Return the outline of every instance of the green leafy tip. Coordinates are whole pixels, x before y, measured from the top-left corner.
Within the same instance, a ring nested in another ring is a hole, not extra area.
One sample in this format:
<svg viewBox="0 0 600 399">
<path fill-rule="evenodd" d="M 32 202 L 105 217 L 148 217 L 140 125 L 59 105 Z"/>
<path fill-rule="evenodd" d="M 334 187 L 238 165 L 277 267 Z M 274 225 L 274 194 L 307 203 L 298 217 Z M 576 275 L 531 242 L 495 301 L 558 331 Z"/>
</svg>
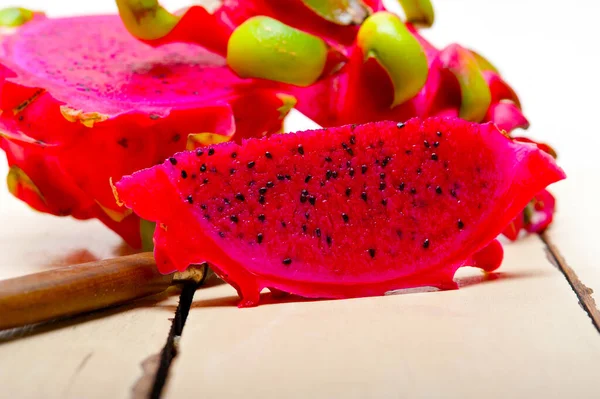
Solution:
<svg viewBox="0 0 600 399">
<path fill-rule="evenodd" d="M 430 27 L 433 25 L 435 17 L 433 7 L 430 0 L 398 0 L 404 11 L 407 19 L 407 22 L 417 26 L 426 27 Z"/>
<path fill-rule="evenodd" d="M 441 52 L 440 57 L 443 67 L 450 71 L 456 78 L 459 84 L 461 93 L 461 104 L 459 112 L 459 116 L 464 119 L 475 122 L 480 122 L 484 118 L 491 103 L 491 93 L 476 59 L 470 51 L 458 45 L 454 44 L 449 46 Z"/>
<path fill-rule="evenodd" d="M 394 87 L 394 98 L 392 107 L 402 103 L 414 97 L 422 88 L 426 82 L 428 74 L 428 62 L 424 51 L 417 39 L 411 34 L 403 22 L 395 15 L 388 12 L 379 12 L 374 14 L 365 21 L 358 32 L 358 45 L 366 58 L 375 58 L 385 70 L 390 78 Z"/>
<path fill-rule="evenodd" d="M 127 30 L 134 36 L 143 40 L 154 40 L 159 39 L 165 36 L 176 26 L 180 19 L 180 17 L 173 15 L 160 5 L 157 0 L 116 0 L 120 16 Z"/>
<path fill-rule="evenodd" d="M 241 77 L 261 78 L 301 86 L 308 86 L 317 81 L 323 72 L 327 59 L 329 49 L 325 42 L 319 38 L 291 27 L 271 18 L 263 16 L 257 16 L 247 20 L 234 31 L 228 42 L 227 57 L 228 65 Z"/>
<path fill-rule="evenodd" d="M 33 11 L 24 8 L 16 7 L 10 7 L 8 8 L 0 9 L 0 27 L 6 27 L 11 28 L 20 26 L 26 23 L 32 19 L 34 15 Z"/>
<path fill-rule="evenodd" d="M 472 50 L 470 50 L 471 53 L 475 59 L 481 71 L 491 71 L 497 74 L 499 74 L 499 72 L 497 68 L 489 61 L 484 57 L 478 53 Z"/>
<path fill-rule="evenodd" d="M 336 24 L 345 26 L 350 25 L 360 25 L 371 13 L 371 9 L 361 0 L 332 0 L 328 1 L 318 0 L 301 0 L 305 5 L 317 14 L 328 21 L 332 22 Z"/>
</svg>

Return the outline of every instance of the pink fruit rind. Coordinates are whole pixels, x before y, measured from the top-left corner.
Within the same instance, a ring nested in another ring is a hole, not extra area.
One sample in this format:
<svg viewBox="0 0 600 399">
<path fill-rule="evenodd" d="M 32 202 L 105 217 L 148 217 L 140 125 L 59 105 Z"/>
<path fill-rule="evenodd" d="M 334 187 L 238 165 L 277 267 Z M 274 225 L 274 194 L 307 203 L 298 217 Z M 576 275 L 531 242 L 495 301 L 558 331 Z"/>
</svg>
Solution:
<svg viewBox="0 0 600 399">
<path fill-rule="evenodd" d="M 98 218 L 135 247 L 140 247 L 139 218 L 115 203 L 109 181 L 160 162 L 172 153 L 186 149 L 188 135 L 209 132 L 239 140 L 245 137 L 258 137 L 280 131 L 283 117 L 287 112 L 280 90 L 271 83 L 239 78 L 229 70 L 222 57 L 192 45 L 174 44 L 153 49 L 132 38 L 116 15 L 52 19 L 38 16 L 11 34 L 0 37 L 0 146 L 7 154 L 9 165 L 21 169 L 34 183 L 43 199 L 33 201 L 30 193 L 19 197 L 38 210 L 61 216 L 71 215 L 80 219 Z M 203 144 L 192 141 L 191 146 Z"/>
<path fill-rule="evenodd" d="M 258 303 L 260 290 L 270 288 L 307 297 L 341 298 L 382 294 L 390 290 L 427 285 L 444 289 L 457 287 L 452 280 L 455 270 L 464 265 L 474 265 L 488 271 L 496 270 L 502 259 L 502 250 L 495 238 L 529 201 L 531 197 L 549 184 L 565 177 L 552 158 L 533 145 L 515 142 L 503 135 L 492 124 L 480 125 L 434 118 L 427 120 L 410 119 L 400 131 L 394 121 L 277 136 L 261 140 L 247 140 L 241 146 L 233 143 L 214 146 L 213 157 L 199 156 L 192 152 L 178 154 L 161 165 L 125 177 L 116 185 L 120 200 L 146 219 L 158 222 L 155 252 L 159 269 L 165 273 L 184 269 L 190 264 L 208 260 L 220 276 L 237 288 L 242 298 L 239 306 L 252 306 Z M 210 182 L 183 180 L 178 177 L 181 170 L 198 169 L 206 171 Z M 316 198 L 313 204 L 295 197 L 304 186 Z M 428 141 L 439 140 L 437 148 L 423 146 L 423 138 Z M 281 259 L 287 254 L 295 261 L 283 267 Z M 350 222 L 343 222 L 338 213 L 347 210 Z M 237 169 L 233 175 L 220 176 L 220 170 Z M 333 249 L 327 250 L 325 235 L 332 237 Z M 377 247 L 377 258 L 363 249 Z M 388 153 L 392 154 L 384 167 L 380 159 Z M 352 187 L 353 197 L 343 193 L 345 186 Z M 264 233 L 264 242 L 255 240 L 257 232 Z M 360 198 L 362 188 L 371 202 Z M 322 228 L 322 234 L 312 233 L 315 226 Z M 329 153 L 333 161 L 319 161 Z M 361 163 L 368 166 L 363 175 L 360 170 Z M 400 189 L 399 178 L 407 185 Z M 279 226 L 280 219 L 286 221 L 286 226 Z"/>
</svg>

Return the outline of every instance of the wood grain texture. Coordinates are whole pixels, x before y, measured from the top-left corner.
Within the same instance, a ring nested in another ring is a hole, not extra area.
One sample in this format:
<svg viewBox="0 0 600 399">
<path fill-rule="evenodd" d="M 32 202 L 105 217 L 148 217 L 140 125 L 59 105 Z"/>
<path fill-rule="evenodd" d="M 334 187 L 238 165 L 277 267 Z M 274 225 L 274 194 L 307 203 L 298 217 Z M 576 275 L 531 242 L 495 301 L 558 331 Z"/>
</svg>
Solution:
<svg viewBox="0 0 600 399">
<path fill-rule="evenodd" d="M 162 275 L 157 269 L 152 252 L 131 255 L 74 265 L 0 281 L 0 330 L 48 321 L 56 318 L 75 315 L 128 302 L 165 291 L 172 283 L 173 275 Z"/>
<path fill-rule="evenodd" d="M 178 291 L 172 290 L 165 295 L 152 297 L 129 305 L 91 314 L 66 321 L 19 329 L 0 333 L 0 397 L 23 398 L 130 398 L 135 383 L 144 373 L 142 362 L 160 352 L 167 338 L 178 301 Z M 96 221 L 83 222 L 36 213 L 15 199 L 2 187 L 0 191 L 0 279 L 38 272 L 72 264 L 112 257 L 132 252 L 116 235 Z M 5 176 L 7 170 L 4 154 L 0 152 L 0 176 Z M 152 375 L 155 368 L 145 372 Z"/>
<path fill-rule="evenodd" d="M 554 186 L 552 190 L 557 197 L 557 206 L 559 210 L 551 227 L 545 234 L 549 249 L 555 254 L 557 263 L 562 269 L 569 280 L 582 305 L 587 311 L 600 333 L 600 246 L 598 242 L 598 228 L 600 224 L 600 206 L 598 202 L 598 178 L 600 171 L 596 168 L 575 167 L 567 171 L 569 179 Z"/>
<path fill-rule="evenodd" d="M 225 285 L 197 291 L 180 343 L 180 353 L 172 369 L 166 398 L 199 396 L 240 398 L 253 397 L 325 398 L 404 397 L 495 398 L 564 397 L 597 398 L 597 373 L 600 362 L 600 337 L 580 308 L 563 276 L 547 259 L 543 244 L 538 237 L 532 236 L 519 243 L 507 245 L 504 266 L 496 273 L 486 276 L 473 269 L 461 271 L 459 290 L 337 301 L 306 301 L 270 304 L 248 309 L 236 309 L 236 291 Z"/>
</svg>

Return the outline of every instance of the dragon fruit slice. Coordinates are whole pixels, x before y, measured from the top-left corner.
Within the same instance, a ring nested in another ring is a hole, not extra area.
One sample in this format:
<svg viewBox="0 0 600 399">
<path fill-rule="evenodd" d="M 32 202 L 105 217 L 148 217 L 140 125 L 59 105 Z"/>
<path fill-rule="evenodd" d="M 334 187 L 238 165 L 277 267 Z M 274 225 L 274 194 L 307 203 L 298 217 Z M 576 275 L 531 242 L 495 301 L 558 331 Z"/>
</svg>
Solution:
<svg viewBox="0 0 600 399">
<path fill-rule="evenodd" d="M 294 98 L 284 93 L 272 83 L 237 77 L 226 65 L 223 57 L 195 46 L 176 44 L 152 48 L 130 36 L 117 15 L 53 19 L 35 13 L 32 20 L 0 38 L 0 147 L 6 152 L 11 171 L 9 182 L 11 192 L 37 210 L 62 216 L 71 215 L 80 219 L 98 218 L 119 234 L 133 247 L 140 247 L 140 218 L 115 204 L 110 184 L 124 175 L 156 164 L 175 152 L 233 138 L 258 137 L 280 131 L 282 119 L 294 103 Z"/>
<path fill-rule="evenodd" d="M 457 119 L 432 118 L 427 120 L 412 119 L 406 123 L 382 122 L 303 132 L 211 146 L 208 150 L 178 153 L 162 164 L 125 177 L 115 185 L 119 199 L 141 216 L 160 224 L 155 233 L 155 254 L 159 268 L 164 273 L 185 269 L 189 264 L 208 261 L 217 273 L 236 288 L 242 298 L 239 306 L 253 306 L 259 302 L 259 293 L 265 287 L 306 297 L 330 298 L 381 295 L 390 290 L 419 286 L 457 288 L 452 279 L 456 270 L 463 265 L 473 265 L 489 271 L 500 266 L 503 251 L 495 238 L 536 193 L 565 176 L 552 158 L 534 145 L 515 142 L 503 134 L 492 124 L 480 125 Z"/>
</svg>

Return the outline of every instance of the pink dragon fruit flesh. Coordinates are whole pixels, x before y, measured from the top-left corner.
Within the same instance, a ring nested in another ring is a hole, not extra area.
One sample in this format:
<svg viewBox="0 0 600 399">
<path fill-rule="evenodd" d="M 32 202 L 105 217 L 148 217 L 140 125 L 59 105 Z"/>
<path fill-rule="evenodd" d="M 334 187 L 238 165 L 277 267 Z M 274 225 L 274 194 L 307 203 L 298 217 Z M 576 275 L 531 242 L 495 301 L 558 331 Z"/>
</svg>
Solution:
<svg viewBox="0 0 600 399">
<path fill-rule="evenodd" d="M 390 290 L 420 286 L 456 288 L 452 275 L 463 265 L 476 266 L 488 271 L 496 269 L 502 260 L 502 248 L 495 238 L 536 194 L 548 185 L 566 177 L 553 158 L 534 145 L 513 141 L 492 124 L 477 124 L 458 119 L 431 118 L 426 120 L 412 119 L 405 123 L 381 122 L 280 135 L 210 146 L 208 151 L 189 151 L 176 154 L 161 164 L 125 177 L 115 185 L 118 199 L 142 217 L 158 223 L 154 238 L 156 263 L 163 273 L 186 269 L 191 264 L 209 262 L 217 274 L 235 287 L 242 298 L 240 306 L 258 305 L 262 288 L 316 298 L 342 298 L 383 294 Z"/>
<path fill-rule="evenodd" d="M 79 219 L 98 218 L 135 247 L 140 247 L 140 218 L 115 203 L 109 181 L 156 164 L 175 152 L 219 142 L 261 136 L 280 131 L 283 118 L 295 101 L 271 82 L 240 78 L 228 68 L 223 57 L 196 46 L 178 43 L 153 48 L 135 39 L 128 33 L 117 15 L 51 19 L 33 13 L 30 21 L 2 34 L 0 38 L 0 147 L 6 152 L 10 168 L 8 183 L 11 192 L 37 210 L 61 216 L 70 215 Z"/>
</svg>

